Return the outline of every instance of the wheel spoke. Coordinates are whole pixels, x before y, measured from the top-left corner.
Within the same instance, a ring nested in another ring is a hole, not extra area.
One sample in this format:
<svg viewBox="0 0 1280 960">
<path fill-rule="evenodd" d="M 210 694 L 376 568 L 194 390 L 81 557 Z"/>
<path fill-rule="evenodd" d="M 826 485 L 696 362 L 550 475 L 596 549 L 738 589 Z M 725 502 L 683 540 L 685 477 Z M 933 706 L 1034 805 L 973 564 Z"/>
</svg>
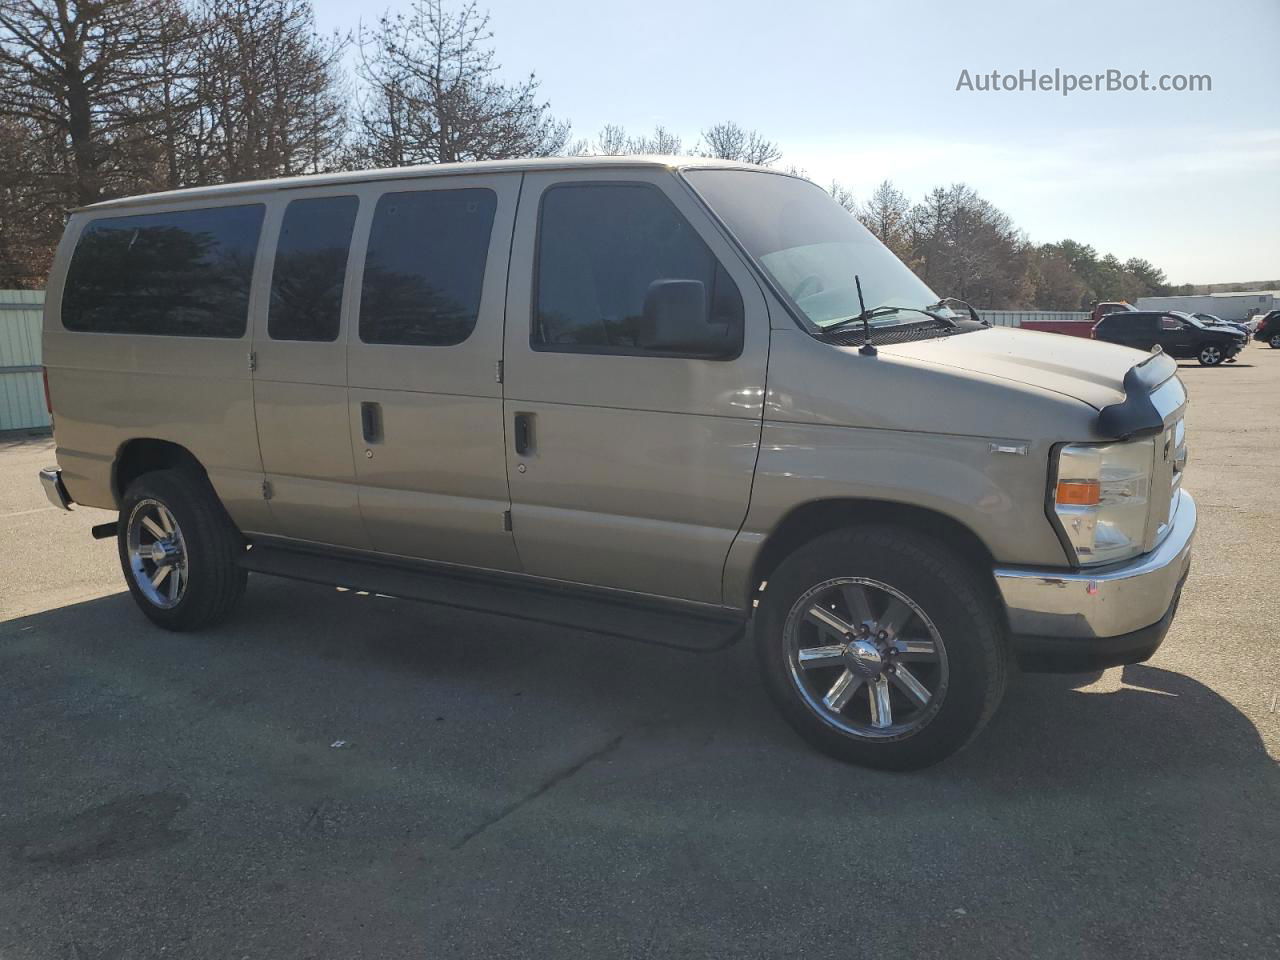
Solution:
<svg viewBox="0 0 1280 960">
<path fill-rule="evenodd" d="M 161 506 L 157 506 L 157 513 L 159 517 L 160 523 L 164 530 L 165 535 L 171 535 L 174 531 L 174 525 L 173 520 L 167 508 Z"/>
<path fill-rule="evenodd" d="M 855 676 L 850 670 L 845 670 L 833 685 L 824 698 L 824 704 L 833 711 L 840 712 L 847 704 L 862 683 L 862 678 Z"/>
<path fill-rule="evenodd" d="M 910 660 L 935 660 L 937 656 L 936 644 L 931 640 L 911 638 L 907 639 L 899 637 L 894 641 L 894 648 L 901 659 Z"/>
<path fill-rule="evenodd" d="M 852 627 L 829 610 L 819 605 L 813 605 L 807 612 L 805 616 L 808 621 L 818 626 L 820 630 L 825 629 L 842 636 L 852 632 Z"/>
<path fill-rule="evenodd" d="M 150 578 L 152 586 L 158 589 L 160 586 L 170 574 L 173 568 L 169 565 L 163 564 L 158 566 L 155 572 Z"/>
<path fill-rule="evenodd" d="M 890 638 L 895 638 L 901 629 L 913 615 L 911 608 L 895 597 L 890 600 L 886 609 L 879 619 L 877 625 L 878 629 L 887 633 Z"/>
<path fill-rule="evenodd" d="M 157 540 L 162 540 L 167 536 L 167 532 L 149 516 L 144 515 L 141 519 L 142 526 L 146 528 Z"/>
<path fill-rule="evenodd" d="M 838 666 L 844 662 L 845 645 L 830 645 L 799 649 L 798 654 L 799 665 L 804 669 L 813 669 L 825 667 Z"/>
<path fill-rule="evenodd" d="M 931 697 L 931 693 L 911 671 L 904 664 L 898 663 L 890 676 L 895 685 L 919 706 L 923 707 L 928 703 Z"/>
<path fill-rule="evenodd" d="M 168 597 L 172 601 L 177 601 L 181 589 L 181 584 L 182 574 L 180 568 L 175 567 L 169 581 Z"/>
<path fill-rule="evenodd" d="M 853 625 L 859 625 L 875 619 L 871 611 L 867 590 L 861 584 L 848 584 L 841 587 L 841 591 L 845 601 Z"/>
<path fill-rule="evenodd" d="M 892 710 L 890 701 L 888 680 L 882 675 L 868 686 L 871 722 L 875 728 L 888 728 L 892 723 Z"/>
</svg>

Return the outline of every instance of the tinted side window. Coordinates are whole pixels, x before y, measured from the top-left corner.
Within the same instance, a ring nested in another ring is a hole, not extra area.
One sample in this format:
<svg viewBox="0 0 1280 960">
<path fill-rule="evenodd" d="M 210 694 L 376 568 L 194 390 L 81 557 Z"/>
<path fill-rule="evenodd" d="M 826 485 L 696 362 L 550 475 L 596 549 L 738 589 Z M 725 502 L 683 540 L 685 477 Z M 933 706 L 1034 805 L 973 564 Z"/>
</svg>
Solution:
<svg viewBox="0 0 1280 960">
<path fill-rule="evenodd" d="M 1102 321 L 1110 331 L 1118 333 L 1125 332 L 1136 333 L 1151 327 L 1150 318 L 1134 312 L 1121 312 L 1107 315 Z"/>
<path fill-rule="evenodd" d="M 245 334 L 250 287 L 264 207 L 257 204 L 100 219 L 90 222 L 81 235 L 68 270 L 62 308 L 63 323 L 67 330 L 88 332 L 234 338 Z"/>
<path fill-rule="evenodd" d="M 530 344 L 537 350 L 642 355 L 672 355 L 645 346 L 645 301 L 655 281 L 694 280 L 703 283 L 705 334 L 719 341 L 714 356 L 736 356 L 741 350 L 743 334 L 743 303 L 739 290 L 707 246 L 659 189 L 645 184 L 582 184 L 551 187 L 543 194 L 539 221 L 535 311 Z"/>
<path fill-rule="evenodd" d="M 341 304 L 350 242 L 358 205 L 357 197 L 343 196 L 292 200 L 286 208 L 277 245 L 268 314 L 268 333 L 271 339 L 303 341 L 334 341 L 339 333 Z"/>
<path fill-rule="evenodd" d="M 389 193 L 379 198 L 372 223 L 362 289 L 359 329 L 361 341 L 369 343 L 445 346 L 463 342 L 476 325 L 497 198 L 488 188 Z"/>
</svg>

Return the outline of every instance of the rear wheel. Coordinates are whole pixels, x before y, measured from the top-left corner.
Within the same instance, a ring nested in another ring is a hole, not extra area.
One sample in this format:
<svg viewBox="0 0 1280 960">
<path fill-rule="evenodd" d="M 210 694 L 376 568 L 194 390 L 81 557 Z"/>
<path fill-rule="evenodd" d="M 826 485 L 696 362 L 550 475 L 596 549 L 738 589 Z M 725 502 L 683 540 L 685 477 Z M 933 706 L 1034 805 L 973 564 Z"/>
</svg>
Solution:
<svg viewBox="0 0 1280 960">
<path fill-rule="evenodd" d="M 773 699 L 793 727 L 816 747 L 840 759 L 885 769 L 915 769 L 935 763 L 964 746 L 985 724 L 1003 696 L 1008 666 L 1008 647 L 999 606 L 967 560 L 940 543 L 910 531 L 883 527 L 833 532 L 806 545 L 784 561 L 770 577 L 761 601 L 755 638 L 761 670 Z"/>
<path fill-rule="evenodd" d="M 1198 355 L 1198 359 L 1201 364 L 1207 366 L 1216 366 L 1223 362 L 1225 358 L 1225 354 L 1222 348 L 1215 344 L 1205 344 L 1200 349 Z"/>
<path fill-rule="evenodd" d="M 1280 349 L 1280 334 L 1276 334 L 1271 336 L 1268 342 L 1270 347 L 1274 349 Z"/>
<path fill-rule="evenodd" d="M 182 469 L 167 469 L 142 475 L 129 485 L 121 505 L 118 538 L 120 560 L 129 589 L 140 609 L 154 622 L 167 629 L 183 631 L 209 626 L 225 618 L 243 594 L 248 574 L 237 562 L 244 543 L 205 479 Z"/>
</svg>

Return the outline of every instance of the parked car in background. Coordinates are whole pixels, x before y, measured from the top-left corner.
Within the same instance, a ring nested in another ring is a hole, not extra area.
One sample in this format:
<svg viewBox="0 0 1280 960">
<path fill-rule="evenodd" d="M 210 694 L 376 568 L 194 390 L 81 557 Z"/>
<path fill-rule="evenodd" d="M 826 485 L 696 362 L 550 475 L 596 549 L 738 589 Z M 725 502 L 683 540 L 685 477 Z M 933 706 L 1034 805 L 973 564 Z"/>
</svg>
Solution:
<svg viewBox="0 0 1280 960">
<path fill-rule="evenodd" d="M 1117 312 L 1132 312 L 1137 310 L 1137 308 L 1125 301 L 1106 302 L 1096 302 L 1092 310 L 1090 319 L 1095 325 L 1106 315 Z"/>
<path fill-rule="evenodd" d="M 1261 319 L 1253 335 L 1254 340 L 1267 343 L 1274 349 L 1280 349 L 1280 310 L 1273 310 Z"/>
<path fill-rule="evenodd" d="M 1248 323 L 1224 320 L 1213 314 L 1201 313 L 1193 313 L 1192 316 L 1208 327 L 1222 327 L 1236 330 L 1248 337 L 1252 334 L 1252 330 Z"/>
<path fill-rule="evenodd" d="M 1226 321 L 1212 314 L 1202 313 L 1194 313 L 1190 315 L 1211 329 L 1216 328 L 1237 331 L 1244 336 L 1244 345 L 1247 346 L 1249 339 L 1254 331 L 1246 322 Z M 1239 357 L 1231 357 L 1225 362 L 1234 363 Z"/>
<path fill-rule="evenodd" d="M 1233 358 L 1243 349 L 1246 342 L 1245 335 L 1233 329 L 1207 326 L 1188 314 L 1173 312 L 1124 311 L 1106 314 L 1093 329 L 1094 339 L 1149 351 L 1158 346 L 1170 356 L 1181 359 L 1196 358 L 1204 366 L 1215 366 Z"/>
</svg>

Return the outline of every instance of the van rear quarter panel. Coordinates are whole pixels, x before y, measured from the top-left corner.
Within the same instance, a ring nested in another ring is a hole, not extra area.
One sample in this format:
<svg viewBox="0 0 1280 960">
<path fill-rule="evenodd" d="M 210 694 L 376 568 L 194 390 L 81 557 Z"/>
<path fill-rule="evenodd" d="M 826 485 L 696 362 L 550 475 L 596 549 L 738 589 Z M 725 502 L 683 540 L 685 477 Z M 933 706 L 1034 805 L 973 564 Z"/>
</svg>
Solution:
<svg viewBox="0 0 1280 960">
<path fill-rule="evenodd" d="M 61 309 L 67 269 L 78 237 L 92 216 L 81 212 L 73 216 L 58 249 L 47 292 L 44 327 L 44 354 L 54 414 L 56 453 L 68 491 L 76 503 L 109 509 L 118 508 L 112 489 L 112 468 L 119 451 L 130 439 L 149 438 L 169 441 L 188 449 L 205 468 L 211 483 L 234 520 L 243 528 L 259 528 L 266 523 L 248 357 L 251 348 L 249 324 L 240 338 L 201 338 L 67 331 L 63 326 Z M 209 202 L 147 206 L 145 213 L 219 205 Z M 104 211 L 103 216 L 125 216 L 132 212 L 128 207 Z M 258 296 L 260 270 L 256 270 L 251 300 Z M 235 203 L 254 202 L 237 196 Z M 258 264 L 265 253 L 260 243 Z"/>
</svg>

